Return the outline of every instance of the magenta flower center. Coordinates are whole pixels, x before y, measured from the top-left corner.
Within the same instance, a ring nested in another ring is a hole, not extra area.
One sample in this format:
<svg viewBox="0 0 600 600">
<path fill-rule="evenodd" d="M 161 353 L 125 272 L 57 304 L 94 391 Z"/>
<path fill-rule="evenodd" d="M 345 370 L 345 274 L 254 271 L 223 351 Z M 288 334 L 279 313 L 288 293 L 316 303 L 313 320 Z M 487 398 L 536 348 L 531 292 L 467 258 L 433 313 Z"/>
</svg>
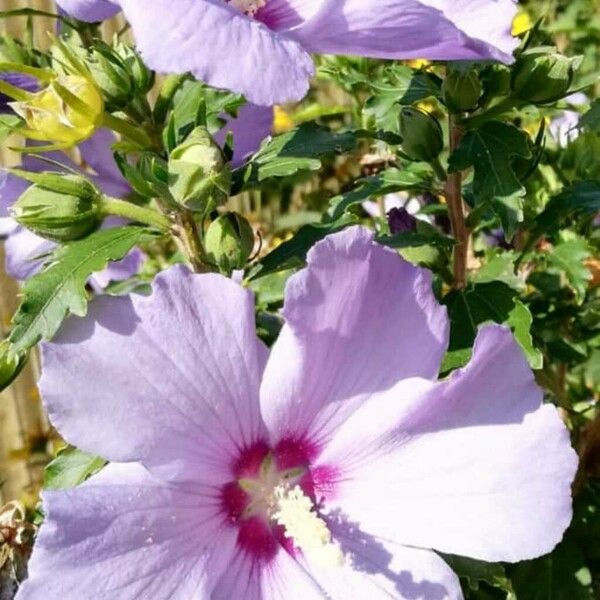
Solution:
<svg viewBox="0 0 600 600">
<path fill-rule="evenodd" d="M 323 492 L 331 486 L 333 469 L 311 469 L 310 458 L 313 453 L 309 445 L 302 442 L 283 440 L 272 450 L 262 441 L 242 451 L 233 468 L 234 479 L 222 487 L 222 506 L 228 522 L 238 528 L 238 544 L 257 559 L 271 560 L 282 546 L 291 554 L 301 550 L 306 556 L 327 564 L 341 564 L 341 552 L 333 541 L 326 523 L 318 511 L 323 500 Z"/>
</svg>

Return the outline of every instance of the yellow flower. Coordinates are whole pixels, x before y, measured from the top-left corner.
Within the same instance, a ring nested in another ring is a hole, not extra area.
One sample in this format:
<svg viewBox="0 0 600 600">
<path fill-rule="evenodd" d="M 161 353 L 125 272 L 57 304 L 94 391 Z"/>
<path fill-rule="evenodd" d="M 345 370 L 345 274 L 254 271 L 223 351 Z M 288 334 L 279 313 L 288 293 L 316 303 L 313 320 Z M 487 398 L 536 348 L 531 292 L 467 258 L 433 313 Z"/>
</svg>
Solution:
<svg viewBox="0 0 600 600">
<path fill-rule="evenodd" d="M 530 15 L 525 11 L 521 9 L 515 17 L 513 21 L 512 28 L 512 35 L 517 36 L 527 31 L 531 28 L 533 24 Z"/>
<path fill-rule="evenodd" d="M 10 103 L 15 112 L 25 120 L 27 128 L 19 132 L 26 137 L 38 140 L 49 141 L 64 147 L 73 146 L 90 137 L 101 123 L 104 107 L 102 96 L 93 82 L 83 76 L 68 75 L 56 77 L 45 89 L 30 95 L 26 100 Z"/>
<path fill-rule="evenodd" d="M 284 109 L 280 106 L 276 105 L 273 110 L 274 114 L 274 123 L 273 125 L 274 133 L 279 134 L 288 131 L 294 127 L 294 122 L 289 113 Z"/>
</svg>

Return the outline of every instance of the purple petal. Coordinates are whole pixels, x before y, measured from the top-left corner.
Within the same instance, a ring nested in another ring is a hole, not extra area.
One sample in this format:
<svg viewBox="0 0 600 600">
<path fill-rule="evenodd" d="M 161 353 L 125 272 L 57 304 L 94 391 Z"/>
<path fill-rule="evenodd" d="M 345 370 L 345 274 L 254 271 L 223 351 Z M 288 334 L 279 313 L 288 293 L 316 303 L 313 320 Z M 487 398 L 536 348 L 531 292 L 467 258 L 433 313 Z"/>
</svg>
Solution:
<svg viewBox="0 0 600 600">
<path fill-rule="evenodd" d="M 116 4 L 108 0 L 57 0 L 57 4 L 67 13 L 82 21 L 95 22 L 102 21 L 111 17 L 121 10 Z"/>
<path fill-rule="evenodd" d="M 139 269 L 144 260 L 144 254 L 138 249 L 133 249 L 126 257 L 119 261 L 109 262 L 108 266 L 103 270 L 92 275 L 91 279 L 94 284 L 102 289 L 109 285 L 110 282 L 117 282 L 126 280 L 136 275 L 139 271 Z"/>
<path fill-rule="evenodd" d="M 378 600 L 382 599 L 415 600 L 462 600 L 463 596 L 458 578 L 450 568 L 438 555 L 431 551 L 405 547 L 367 535 L 360 531 L 358 524 L 350 522 L 340 514 L 335 520 L 329 519 L 329 527 L 335 540 L 340 546 L 346 558 L 346 566 L 339 568 L 320 567 L 312 562 L 300 560 L 302 565 L 323 591 L 321 598 L 350 599 L 348 598 Z"/>
<path fill-rule="evenodd" d="M 23 281 L 35 274 L 40 270 L 43 264 L 43 258 L 55 248 L 56 244 L 37 235 L 25 228 L 19 226 L 11 233 L 5 242 L 6 260 L 6 271 L 9 276 L 19 281 Z"/>
<path fill-rule="evenodd" d="M 141 466 L 134 464 L 111 464 L 100 473 L 78 487 L 63 491 L 48 491 L 43 494 L 46 519 L 40 530 L 29 565 L 29 577 L 21 587 L 17 596 L 18 600 L 56 600 L 70 598 L 137 600 L 144 598 L 156 600 L 185 599 L 194 597 L 208 598 L 216 580 L 227 567 L 235 545 L 235 530 L 225 526 L 210 498 L 215 490 L 201 485 L 185 490 L 156 481 Z"/>
<path fill-rule="evenodd" d="M 375 1 L 359 0 L 324 0 L 315 16 L 289 34 L 312 53 L 350 54 L 382 58 L 419 58 L 443 60 L 476 59 L 491 59 L 512 63 L 512 53 L 519 41 L 511 36 L 512 21 L 517 11 L 516 3 L 512 0 L 379 0 Z"/>
<path fill-rule="evenodd" d="M 96 172 L 97 176 L 93 178 L 95 182 L 102 190 L 106 194 L 117 197 L 122 197 L 128 195 L 131 191 L 129 184 L 123 177 L 114 159 L 111 146 L 117 141 L 113 132 L 107 129 L 99 129 L 93 136 L 79 145 L 79 147 L 82 159 Z"/>
<path fill-rule="evenodd" d="M 319 459 L 322 464 L 335 465 L 339 472 L 339 485 L 329 510 L 343 509 L 367 533 L 403 544 L 443 551 L 489 561 L 517 561 L 532 558 L 550 552 L 560 540 L 571 519 L 571 486 L 577 466 L 577 456 L 570 446 L 569 435 L 554 406 L 541 405 L 542 395 L 522 353 L 508 329 L 496 325 L 480 328 L 470 365 L 438 384 L 415 379 L 404 381 L 393 389 L 375 396 L 345 422 Z"/>
<path fill-rule="evenodd" d="M 230 469 L 240 450 L 265 436 L 258 408 L 258 388 L 266 357 L 266 349 L 256 337 L 253 300 L 250 292 L 220 275 L 193 275 L 184 267 L 177 265 L 155 278 L 153 295 L 115 298 L 101 297 L 92 302 L 87 318 L 69 318 L 53 342 L 43 345 L 43 369 L 40 388 L 51 419 L 63 436 L 78 447 L 116 461 L 139 461 L 160 472 L 161 476 L 174 479 L 194 479 L 199 472 L 212 473 L 215 486 L 231 477 Z M 94 426 L 90 428 L 89 415 L 93 415 Z"/>
<path fill-rule="evenodd" d="M 312 60 L 298 43 L 274 32 L 258 21 L 247 17 L 220 0 L 153 0 L 149 2 L 137 0 L 121 0 L 121 5 L 132 28 L 139 48 L 150 67 L 161 72 L 191 72 L 199 79 L 215 87 L 228 89 L 245 95 L 249 101 L 263 105 L 302 99 L 308 88 L 308 81 L 314 71 Z"/>
<path fill-rule="evenodd" d="M 259 148 L 260 144 L 271 132 L 273 124 L 273 107 L 260 106 L 252 104 L 246 104 L 240 109 L 236 118 L 230 117 L 225 126 L 215 135 L 215 139 L 219 144 L 223 145 L 229 131 L 233 134 L 234 144 L 234 155 L 232 161 L 232 167 L 240 166 L 248 156 L 254 153 Z"/>
<path fill-rule="evenodd" d="M 10 216 L 9 209 L 30 184 L 24 180 L 11 174 L 4 170 L 0 169 L 0 218 L 5 218 Z"/>
<path fill-rule="evenodd" d="M 16 87 L 27 91 L 34 92 L 39 89 L 39 84 L 36 78 L 23 74 L 12 72 L 2 72 L 0 75 L 0 79 Z M 12 99 L 0 92 L 0 113 L 11 112 L 12 110 L 7 104 L 12 101 Z"/>
<path fill-rule="evenodd" d="M 387 389 L 401 379 L 414 376 L 435 378 L 448 341 L 448 322 L 445 309 L 436 302 L 431 289 L 431 274 L 406 262 L 393 251 L 374 243 L 372 232 L 362 227 L 352 227 L 326 238 L 308 253 L 308 267 L 288 280 L 283 312 L 286 322 L 272 351 L 261 389 L 261 410 L 274 441 L 289 435 L 308 435 L 315 442 L 324 442 L 341 422 L 373 393 Z"/>
<path fill-rule="evenodd" d="M 256 18 L 275 31 L 285 31 L 300 25 L 305 21 L 312 17 L 319 8 L 319 3 L 314 0 L 268 0 L 263 8 L 257 12 Z"/>
</svg>

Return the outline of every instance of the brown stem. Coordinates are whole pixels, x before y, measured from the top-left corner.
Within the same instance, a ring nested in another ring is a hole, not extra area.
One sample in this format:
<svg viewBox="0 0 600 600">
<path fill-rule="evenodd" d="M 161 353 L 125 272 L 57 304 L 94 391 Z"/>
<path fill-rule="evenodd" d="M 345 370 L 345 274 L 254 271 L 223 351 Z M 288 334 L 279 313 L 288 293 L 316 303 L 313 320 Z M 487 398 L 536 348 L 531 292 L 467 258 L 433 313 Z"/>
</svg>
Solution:
<svg viewBox="0 0 600 600">
<path fill-rule="evenodd" d="M 466 285 L 466 275 L 469 240 L 469 231 L 466 226 L 462 194 L 462 172 L 456 172 L 448 175 L 445 187 L 445 195 L 448 208 L 452 231 L 456 244 L 454 248 L 453 261 L 454 287 L 462 290 Z M 449 146 L 451 154 L 457 148 L 463 135 L 463 131 L 454 114 L 449 114 Z"/>
<path fill-rule="evenodd" d="M 175 215 L 176 226 L 175 231 L 182 250 L 191 264 L 195 272 L 200 273 L 204 273 L 210 270 L 206 263 L 206 258 L 205 251 L 199 236 L 197 225 L 192 213 L 186 210 L 179 210 Z"/>
</svg>

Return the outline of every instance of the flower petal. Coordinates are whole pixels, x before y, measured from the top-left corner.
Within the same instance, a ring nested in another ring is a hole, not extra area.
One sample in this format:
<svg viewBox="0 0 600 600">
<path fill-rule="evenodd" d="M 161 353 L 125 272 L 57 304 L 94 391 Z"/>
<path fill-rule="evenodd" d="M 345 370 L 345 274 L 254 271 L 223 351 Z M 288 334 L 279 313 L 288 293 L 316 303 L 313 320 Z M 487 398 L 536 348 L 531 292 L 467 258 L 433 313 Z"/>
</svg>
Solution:
<svg viewBox="0 0 600 600">
<path fill-rule="evenodd" d="M 95 183 L 101 188 L 103 192 L 109 195 L 119 197 L 128 195 L 131 191 L 129 184 L 123 177 L 114 159 L 111 146 L 117 141 L 112 131 L 105 129 L 99 129 L 94 135 L 80 144 L 79 147 L 82 159 L 93 168 L 97 175 L 93 178 Z"/>
<path fill-rule="evenodd" d="M 209 498 L 213 492 L 199 487 L 192 491 L 169 486 L 154 479 L 138 464 L 112 464 L 77 488 L 61 491 L 44 492 L 45 521 L 40 530 L 29 565 L 29 577 L 21 587 L 17 596 L 18 600 L 62 600 L 66 598 L 93 598 L 97 600 L 136 600 L 143 598 L 158 600 L 184 600 L 209 597 L 215 581 L 227 567 L 234 551 L 235 530 L 224 524 Z"/>
<path fill-rule="evenodd" d="M 108 0 L 57 0 L 57 3 L 64 11 L 82 21 L 97 22 L 110 18 L 120 10 L 119 6 Z"/>
<path fill-rule="evenodd" d="M 346 565 L 340 568 L 321 567 L 310 562 L 299 559 L 306 569 L 323 590 L 323 597 L 336 599 L 355 598 L 374 600 L 413 600 L 417 599 L 430 600 L 462 600 L 463 596 L 458 577 L 440 557 L 432 551 L 406 547 L 362 533 L 355 523 L 350 522 L 338 514 L 336 520 L 329 519 L 329 526 L 334 538 L 339 544 L 345 557 Z"/>
<path fill-rule="evenodd" d="M 25 228 L 20 226 L 11 232 L 5 243 L 6 259 L 6 271 L 9 276 L 20 281 L 24 281 L 36 273 L 41 269 L 43 262 L 43 258 L 55 248 L 56 244 L 37 235 Z"/>
<path fill-rule="evenodd" d="M 249 101 L 262 105 L 298 100 L 308 91 L 308 81 L 314 71 L 312 60 L 299 44 L 269 29 L 257 20 L 251 19 L 219 0 L 154 0 L 150 3 L 145 0 L 121 0 L 121 6 L 132 27 L 139 48 L 150 67 L 161 72 L 191 72 L 196 77 L 214 87 L 223 88 L 244 94 Z"/>
<path fill-rule="evenodd" d="M 101 271 L 92 275 L 90 279 L 92 283 L 102 289 L 109 285 L 110 282 L 117 282 L 126 280 L 137 274 L 141 265 L 144 260 L 144 253 L 135 247 L 121 260 L 108 263 L 107 267 Z"/>
<path fill-rule="evenodd" d="M 510 0 L 379 0 L 375 3 L 362 0 L 326 0 L 316 15 L 288 34 L 300 42 L 309 52 L 340 54 L 350 54 L 382 58 L 419 58 L 443 60 L 475 59 L 492 59 L 512 63 L 512 53 L 519 41 L 511 36 L 512 21 L 517 11 L 516 3 Z"/>
<path fill-rule="evenodd" d="M 6 218 L 10 216 L 10 208 L 19 197 L 27 188 L 30 184 L 24 180 L 11 174 L 4 170 L 0 169 L 0 218 Z"/>
<path fill-rule="evenodd" d="M 223 145 L 229 132 L 233 133 L 234 149 L 234 155 L 232 161 L 232 167 L 240 166 L 248 156 L 256 152 L 263 140 L 270 135 L 273 125 L 273 107 L 261 106 L 248 103 L 241 107 L 236 118 L 229 117 L 228 121 L 218 133 L 214 136 L 217 143 Z"/>
<path fill-rule="evenodd" d="M 282 548 L 270 562 L 264 563 L 255 560 L 250 556 L 240 551 L 237 552 L 228 569 L 223 575 L 210 596 L 210 600 L 230 600 L 234 599 L 255 600 L 323 600 L 324 596 L 321 589 L 311 578 L 303 567 Z"/>
<path fill-rule="evenodd" d="M 258 408 L 258 386 L 266 358 L 266 349 L 255 335 L 254 304 L 250 293 L 226 278 L 218 275 L 193 275 L 184 266 L 175 266 L 155 278 L 153 295 L 147 297 L 117 298 L 101 297 L 91 303 L 86 319 L 70 318 L 52 343 L 44 344 L 41 392 L 52 421 L 67 440 L 84 450 L 118 461 L 140 461 L 166 478 L 194 480 L 200 471 L 212 474 L 215 485 L 226 481 L 231 475 L 229 470 L 240 449 L 265 436 Z"/>
<path fill-rule="evenodd" d="M 572 514 L 570 487 L 576 470 L 577 458 L 570 446 L 568 433 L 553 406 L 541 406 L 542 396 L 524 357 L 508 329 L 498 326 L 486 326 L 480 330 L 469 366 L 439 384 L 418 380 L 403 382 L 396 389 L 372 398 L 343 425 L 319 459 L 322 464 L 335 465 L 339 479 L 330 507 L 338 507 L 358 522 L 364 531 L 404 544 L 434 549 L 490 561 L 518 561 L 548 553 L 559 542 Z"/>
<path fill-rule="evenodd" d="M 353 227 L 325 238 L 308 253 L 308 267 L 291 278 L 287 285 L 283 312 L 286 322 L 272 351 L 261 389 L 261 410 L 274 442 L 289 435 L 297 437 L 308 436 L 317 446 L 326 441 L 339 424 L 372 394 L 387 389 L 400 380 L 411 376 L 436 377 L 448 340 L 448 322 L 445 309 L 436 302 L 431 289 L 431 274 L 406 262 L 393 251 L 374 242 L 372 232 L 362 227 Z"/>
</svg>

